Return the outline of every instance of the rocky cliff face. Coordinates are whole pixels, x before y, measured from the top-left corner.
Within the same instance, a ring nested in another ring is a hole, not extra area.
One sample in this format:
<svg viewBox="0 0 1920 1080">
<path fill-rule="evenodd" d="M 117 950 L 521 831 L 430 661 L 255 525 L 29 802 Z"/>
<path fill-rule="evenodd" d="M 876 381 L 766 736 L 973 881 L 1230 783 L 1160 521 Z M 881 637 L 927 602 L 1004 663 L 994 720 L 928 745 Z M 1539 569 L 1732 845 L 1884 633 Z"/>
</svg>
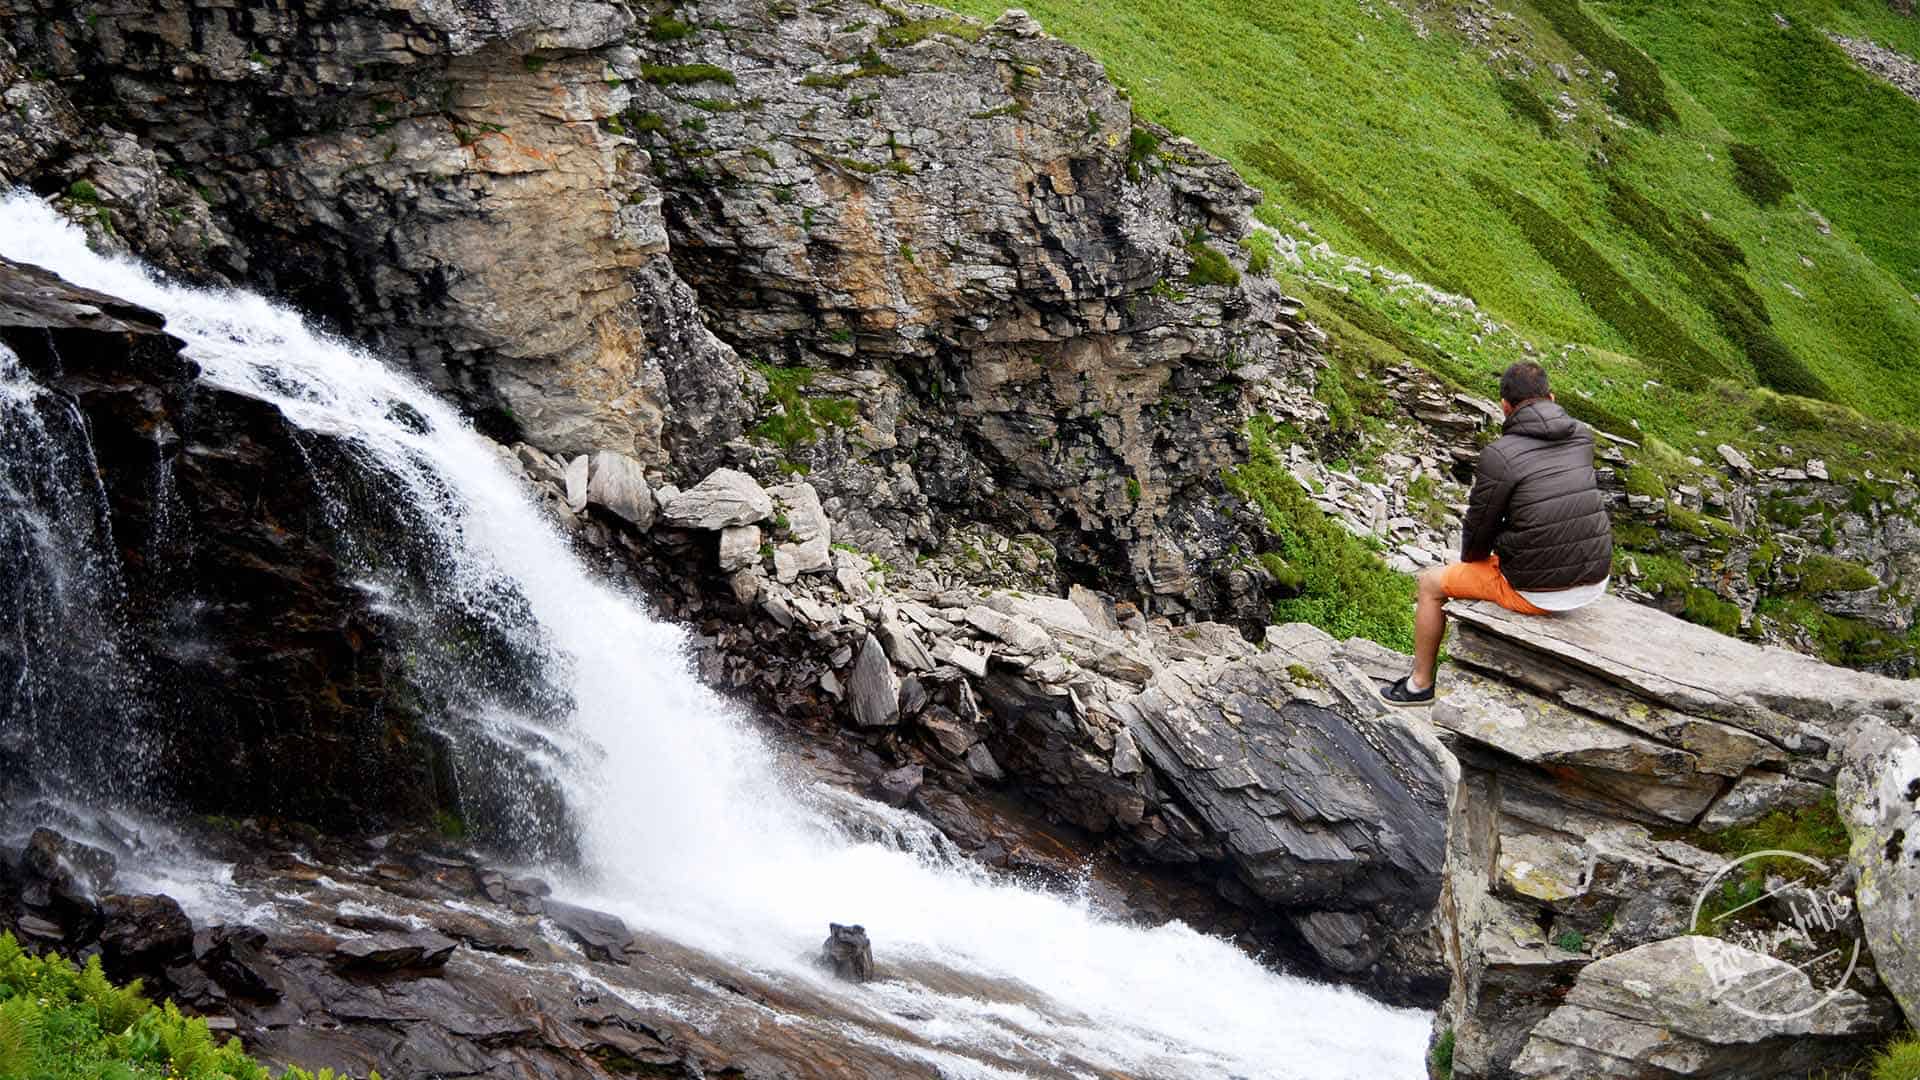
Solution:
<svg viewBox="0 0 1920 1080">
<path fill-rule="evenodd" d="M 644 154 L 606 128 L 628 101 L 624 82 L 608 76 L 633 17 L 617 4 L 337 5 L 324 9 L 218 8 L 160 2 L 80 18 L 62 6 L 0 8 L 19 53 L 12 91 L 28 108 L 8 122 L 33 152 L 5 161 L 8 178 L 56 193 L 109 243 L 123 236 L 148 257 L 192 274 L 244 278 L 398 356 L 469 405 L 482 425 L 498 432 L 528 431 L 568 449 L 614 448 L 664 463 L 662 414 L 671 404 L 656 339 L 670 335 L 679 354 L 730 362 L 703 334 L 669 270 L 648 265 L 667 245 Z"/>
<path fill-rule="evenodd" d="M 1058 548 L 1068 577 L 1127 583 L 1158 608 L 1250 615 L 1258 622 L 1260 586 L 1224 557 L 1228 546 L 1254 547 L 1245 525 L 1218 509 L 1220 470 L 1239 459 L 1235 441 L 1249 411 L 1247 386 L 1311 369 L 1290 309 L 1270 283 L 1238 274 L 1255 193 L 1220 162 L 1162 131 L 1139 125 L 1098 66 L 1015 13 L 986 28 L 930 8 L 839 3 L 799 8 L 750 4 L 709 6 L 669 42 L 648 43 L 630 126 L 656 157 L 676 265 L 715 316 L 714 327 L 773 384 L 751 461 L 810 468 L 810 478 L 853 541 L 899 562 L 948 540 L 950 520 L 984 521 L 1002 533 L 1037 535 Z"/>
<path fill-rule="evenodd" d="M 1069 577 L 1123 582 L 1154 606 L 1262 621 L 1266 581 L 1251 559 L 1259 529 L 1221 506 L 1220 478 L 1252 407 L 1308 395 L 1313 362 L 1288 305 L 1267 280 L 1239 277 L 1253 193 L 1221 163 L 1164 132 L 1138 126 L 1097 65 L 1016 17 L 988 29 L 929 10 L 847 4 L 797 11 L 748 5 L 634 22 L 623 8 L 592 4 L 449 10 L 347 6 L 327 17 L 158 4 L 80 22 L 52 10 L 5 10 L 15 38 L 13 138 L 36 149 L 7 164 L 9 176 L 55 192 L 109 244 L 119 238 L 186 272 L 246 277 L 398 355 L 467 403 L 484 429 L 562 452 L 619 451 L 673 479 L 731 462 L 762 474 L 805 468 L 852 536 L 897 561 L 964 540 L 949 522 L 970 519 L 1057 545 Z M 113 125 L 89 142 L 88 122 Z"/>
<path fill-rule="evenodd" d="M 18 366 L 8 387 L 8 502 L 26 529 L 8 529 L 7 576 L 18 619 L 0 647 L 6 675 L 8 784 L 62 781 L 80 797 L 170 795 L 198 813 L 280 813 L 334 828 L 425 819 L 437 803 L 432 744 L 420 727 L 420 702 L 396 668 L 397 634 L 329 549 L 325 466 L 338 452 L 325 438 L 300 435 L 271 405 L 205 384 L 153 312 L 67 284 L 37 269 L 0 261 L 0 346 Z M 74 465 L 98 501 L 63 507 L 55 498 Z"/>
</svg>

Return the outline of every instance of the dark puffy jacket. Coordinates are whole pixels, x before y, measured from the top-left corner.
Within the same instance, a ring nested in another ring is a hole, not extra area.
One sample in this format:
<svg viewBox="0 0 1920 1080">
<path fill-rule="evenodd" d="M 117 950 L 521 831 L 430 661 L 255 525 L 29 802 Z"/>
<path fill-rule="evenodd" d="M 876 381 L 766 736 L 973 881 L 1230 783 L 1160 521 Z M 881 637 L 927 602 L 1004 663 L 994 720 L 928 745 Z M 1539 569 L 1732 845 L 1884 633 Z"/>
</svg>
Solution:
<svg viewBox="0 0 1920 1080">
<path fill-rule="evenodd" d="M 1595 583 L 1609 576 L 1612 552 L 1611 526 L 1593 467 L 1594 434 L 1551 400 L 1538 399 L 1524 404 L 1505 421 L 1504 434 L 1481 452 L 1463 530 L 1462 559 L 1476 562 L 1497 551 L 1502 573 L 1515 589 L 1548 591 Z"/>
</svg>

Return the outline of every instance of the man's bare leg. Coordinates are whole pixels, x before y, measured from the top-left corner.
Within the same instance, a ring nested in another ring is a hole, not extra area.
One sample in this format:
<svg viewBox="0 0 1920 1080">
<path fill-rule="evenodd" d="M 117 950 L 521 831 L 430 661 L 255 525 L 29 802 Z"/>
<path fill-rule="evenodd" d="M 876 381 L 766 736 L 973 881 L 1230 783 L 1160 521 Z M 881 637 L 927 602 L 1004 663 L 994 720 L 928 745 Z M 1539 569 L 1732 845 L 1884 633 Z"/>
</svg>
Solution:
<svg viewBox="0 0 1920 1080">
<path fill-rule="evenodd" d="M 1407 681 L 1407 688 L 1417 693 L 1432 686 L 1435 680 L 1438 654 L 1445 633 L 1446 619 L 1444 608 L 1447 599 L 1441 583 L 1442 567 L 1425 569 L 1417 578 L 1418 596 L 1415 626 L 1415 647 L 1413 672 Z"/>
</svg>

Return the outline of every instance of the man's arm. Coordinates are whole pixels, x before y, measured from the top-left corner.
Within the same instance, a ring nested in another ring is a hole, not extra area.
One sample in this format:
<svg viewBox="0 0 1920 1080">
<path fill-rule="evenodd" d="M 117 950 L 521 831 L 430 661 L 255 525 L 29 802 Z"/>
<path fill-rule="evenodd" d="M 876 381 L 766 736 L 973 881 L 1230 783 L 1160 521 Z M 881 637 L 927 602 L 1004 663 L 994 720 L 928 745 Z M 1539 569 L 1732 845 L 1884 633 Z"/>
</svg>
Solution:
<svg viewBox="0 0 1920 1080">
<path fill-rule="evenodd" d="M 1504 456 L 1490 448 L 1480 455 L 1463 525 L 1461 559 L 1470 562 L 1484 560 L 1489 556 L 1502 529 L 1513 485 Z"/>
</svg>

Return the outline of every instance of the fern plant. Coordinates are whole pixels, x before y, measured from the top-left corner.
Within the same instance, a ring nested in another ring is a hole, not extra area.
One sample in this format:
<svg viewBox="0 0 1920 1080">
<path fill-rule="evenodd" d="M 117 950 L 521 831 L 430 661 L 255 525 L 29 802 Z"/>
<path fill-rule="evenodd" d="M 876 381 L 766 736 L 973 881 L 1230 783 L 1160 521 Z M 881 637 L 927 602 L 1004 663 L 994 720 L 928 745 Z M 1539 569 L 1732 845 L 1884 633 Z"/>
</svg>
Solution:
<svg viewBox="0 0 1920 1080">
<path fill-rule="evenodd" d="M 245 1054 L 237 1040 L 217 1041 L 204 1019 L 183 1015 L 171 1001 L 156 1007 L 141 997 L 139 981 L 117 987 L 93 957 L 81 968 L 58 956 L 37 957 L 27 953 L 9 934 L 0 934 L 0 1080 L 275 1080 L 270 1070 Z M 278 1080 L 352 1080 L 326 1069 L 317 1074 L 290 1067 Z"/>
<path fill-rule="evenodd" d="M 24 998 L 15 998 L 0 1004 L 0 1080 L 24 1080 L 33 1074 L 40 1055 L 40 1024 L 37 1009 L 31 1000 Z"/>
</svg>

